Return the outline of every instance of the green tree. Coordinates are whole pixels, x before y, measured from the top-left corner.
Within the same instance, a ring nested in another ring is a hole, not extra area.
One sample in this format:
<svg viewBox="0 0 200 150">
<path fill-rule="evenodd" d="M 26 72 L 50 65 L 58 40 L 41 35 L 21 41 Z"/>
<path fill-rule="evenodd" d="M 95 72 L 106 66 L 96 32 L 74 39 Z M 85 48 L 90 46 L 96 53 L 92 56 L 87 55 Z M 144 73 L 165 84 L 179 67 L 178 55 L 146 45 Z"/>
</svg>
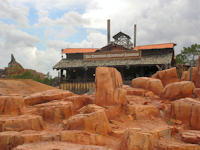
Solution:
<svg viewBox="0 0 200 150">
<path fill-rule="evenodd" d="M 179 64 L 186 64 L 188 60 L 187 61 L 187 57 L 183 54 L 181 53 L 177 55 L 176 56 L 176 63 Z"/>
<path fill-rule="evenodd" d="M 11 78 L 20 79 L 30 79 L 43 83 L 48 85 L 52 85 L 53 80 L 52 77 L 49 72 L 47 74 L 45 78 L 40 77 L 40 75 L 36 74 L 34 74 L 30 71 L 26 71 L 21 74 L 12 75 Z"/>
<path fill-rule="evenodd" d="M 198 44 L 193 44 L 189 47 L 184 47 L 180 54 L 179 53 L 176 57 L 176 62 L 179 64 L 190 64 L 195 65 L 196 63 L 197 57 L 200 53 L 200 45 Z"/>
</svg>

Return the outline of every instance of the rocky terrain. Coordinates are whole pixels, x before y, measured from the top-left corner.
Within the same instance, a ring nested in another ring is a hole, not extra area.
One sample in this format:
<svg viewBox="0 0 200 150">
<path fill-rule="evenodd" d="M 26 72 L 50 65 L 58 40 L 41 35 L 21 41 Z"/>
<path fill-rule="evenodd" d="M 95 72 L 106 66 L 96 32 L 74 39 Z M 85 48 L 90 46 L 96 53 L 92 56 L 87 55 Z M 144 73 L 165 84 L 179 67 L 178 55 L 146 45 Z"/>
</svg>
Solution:
<svg viewBox="0 0 200 150">
<path fill-rule="evenodd" d="M 19 92 L 23 89 L 16 90 L 14 94 L 11 92 L 2 92 L 0 98 L 0 149 L 3 150 L 93 150 L 200 150 L 200 104 L 199 97 L 200 93 L 199 84 L 199 65 L 193 71 L 193 82 L 188 81 L 189 72 L 185 72 L 180 81 L 177 76 L 176 68 L 172 68 L 167 70 L 159 71 L 150 78 L 144 77 L 140 77 L 132 80 L 132 86 L 123 85 L 121 75 L 115 68 L 99 67 L 96 69 L 95 92 L 91 95 L 77 95 L 71 92 L 54 89 L 41 89 L 37 91 L 30 91 L 28 87 L 24 87 L 26 92 Z"/>
</svg>

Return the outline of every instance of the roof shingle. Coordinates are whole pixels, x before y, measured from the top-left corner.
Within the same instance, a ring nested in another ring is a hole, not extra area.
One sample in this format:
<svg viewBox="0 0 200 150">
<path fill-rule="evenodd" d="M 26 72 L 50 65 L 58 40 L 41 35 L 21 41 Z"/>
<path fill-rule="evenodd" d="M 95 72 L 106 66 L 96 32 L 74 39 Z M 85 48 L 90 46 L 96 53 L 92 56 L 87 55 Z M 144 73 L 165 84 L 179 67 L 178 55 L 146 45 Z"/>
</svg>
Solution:
<svg viewBox="0 0 200 150">
<path fill-rule="evenodd" d="M 62 50 L 62 54 L 66 54 L 79 53 L 85 53 L 96 52 L 94 51 L 98 50 L 98 48 L 67 48 Z"/>
<path fill-rule="evenodd" d="M 137 46 L 133 49 L 136 50 L 140 50 L 155 49 L 160 49 L 171 48 L 175 48 L 173 47 L 177 44 L 171 43 L 166 43 L 162 44 L 153 44 L 151 45 Z"/>
</svg>

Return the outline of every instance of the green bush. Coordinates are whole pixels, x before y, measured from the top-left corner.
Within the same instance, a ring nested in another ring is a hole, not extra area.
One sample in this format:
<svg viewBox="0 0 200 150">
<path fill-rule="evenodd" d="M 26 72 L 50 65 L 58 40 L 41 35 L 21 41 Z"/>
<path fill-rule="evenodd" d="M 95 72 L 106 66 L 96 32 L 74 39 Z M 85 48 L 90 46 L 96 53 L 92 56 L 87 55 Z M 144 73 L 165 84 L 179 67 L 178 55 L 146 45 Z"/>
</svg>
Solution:
<svg viewBox="0 0 200 150">
<path fill-rule="evenodd" d="M 50 77 L 49 73 L 47 73 L 47 77 L 43 78 L 39 77 L 41 76 L 37 74 L 34 74 L 30 71 L 26 71 L 21 74 L 13 75 L 12 74 L 11 78 L 18 79 L 31 79 L 36 81 L 39 82 L 49 85 L 53 84 L 52 83 L 52 79 L 53 80 L 51 76 Z"/>
</svg>

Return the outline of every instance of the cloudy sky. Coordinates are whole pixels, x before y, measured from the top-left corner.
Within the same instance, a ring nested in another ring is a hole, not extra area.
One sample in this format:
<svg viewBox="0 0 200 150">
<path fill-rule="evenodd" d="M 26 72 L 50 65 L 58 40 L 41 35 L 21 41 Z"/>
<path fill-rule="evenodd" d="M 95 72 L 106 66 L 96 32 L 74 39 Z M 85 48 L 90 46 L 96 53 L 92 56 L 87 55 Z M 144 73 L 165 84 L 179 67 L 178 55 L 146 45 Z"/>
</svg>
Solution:
<svg viewBox="0 0 200 150">
<path fill-rule="evenodd" d="M 26 68 L 34 69 L 44 73 L 51 72 L 52 76 L 57 73 L 52 71 L 52 67 L 61 59 L 61 49 L 72 47 L 103 47 L 106 43 L 106 20 L 111 18 L 111 34 L 112 36 L 118 32 L 121 31 L 133 37 L 133 28 L 134 24 L 137 24 L 137 45 L 141 45 L 161 43 L 172 42 L 177 44 L 175 51 L 179 53 L 182 48 L 189 46 L 194 43 L 200 43 L 200 0 L 0 0 L 0 68 L 5 68 L 10 60 L 11 53 L 13 53 L 17 60 L 19 62 Z"/>
</svg>

